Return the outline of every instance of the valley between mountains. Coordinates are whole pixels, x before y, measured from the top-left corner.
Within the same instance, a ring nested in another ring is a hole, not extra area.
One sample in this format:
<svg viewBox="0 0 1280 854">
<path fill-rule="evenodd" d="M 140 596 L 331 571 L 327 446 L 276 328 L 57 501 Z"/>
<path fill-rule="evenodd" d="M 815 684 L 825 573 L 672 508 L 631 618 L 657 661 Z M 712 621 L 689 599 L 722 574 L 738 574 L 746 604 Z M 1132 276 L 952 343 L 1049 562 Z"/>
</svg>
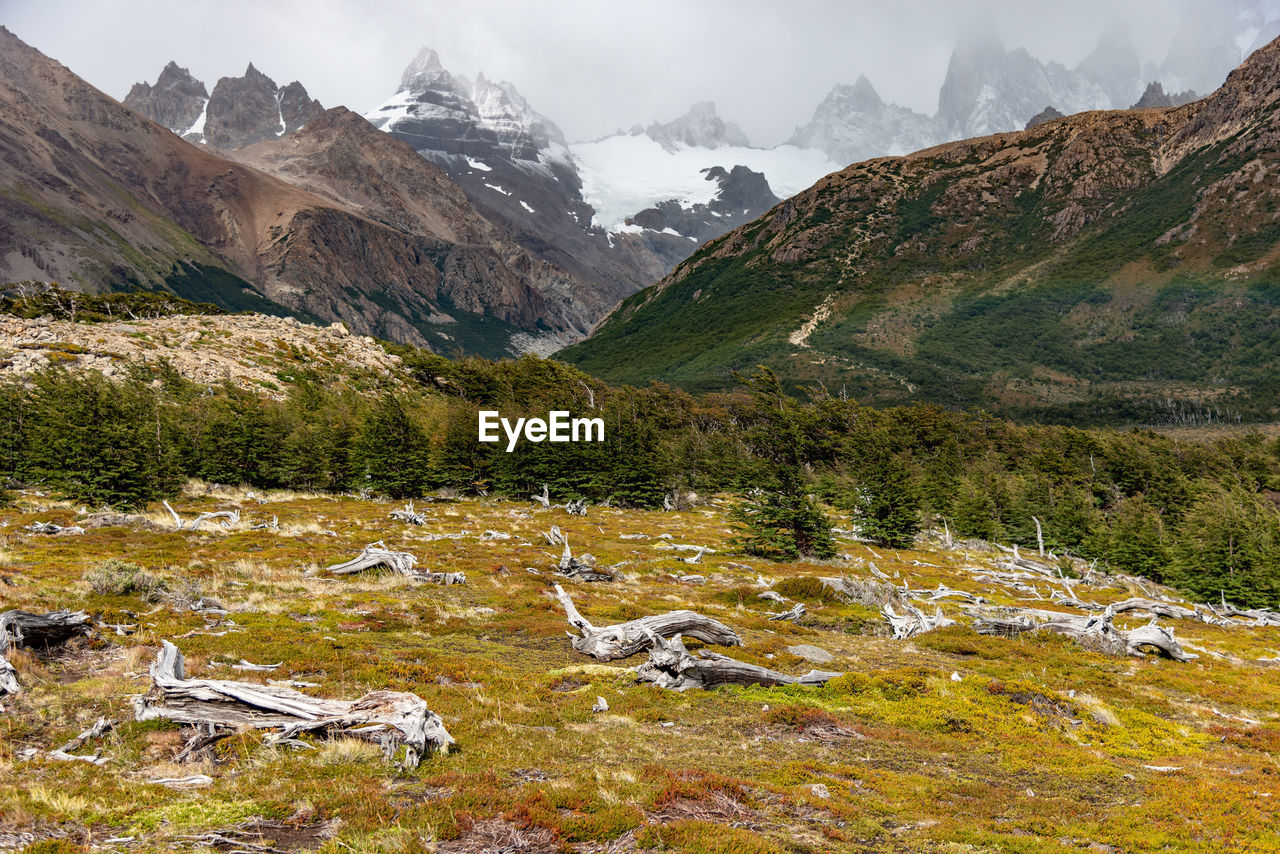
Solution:
<svg viewBox="0 0 1280 854">
<path fill-rule="evenodd" d="M 348 854 L 975 854 L 1275 852 L 1280 821 L 1280 136 L 1280 21 L 1261 0 L 1240 0 L 1229 13 L 1142 21 L 1169 30 L 1163 60 L 1141 62 L 1132 36 L 1115 28 L 1067 62 L 1045 61 L 975 25 L 938 64 L 937 110 L 893 104 L 896 79 L 834 84 L 803 125 L 764 148 L 710 101 L 590 139 L 573 139 L 511 82 L 456 68 L 425 46 L 364 105 L 323 105 L 302 81 L 274 76 L 287 50 L 202 81 L 177 56 L 118 100 L 0 25 L 0 850 L 34 854 Z M 777 31 L 748 41 L 753 96 L 787 58 Z M 705 58 L 644 65 L 637 87 L 660 86 Z M 697 37 L 710 58 L 729 28 L 720 20 Z M 445 54 L 463 31 L 433 30 Z"/>
</svg>

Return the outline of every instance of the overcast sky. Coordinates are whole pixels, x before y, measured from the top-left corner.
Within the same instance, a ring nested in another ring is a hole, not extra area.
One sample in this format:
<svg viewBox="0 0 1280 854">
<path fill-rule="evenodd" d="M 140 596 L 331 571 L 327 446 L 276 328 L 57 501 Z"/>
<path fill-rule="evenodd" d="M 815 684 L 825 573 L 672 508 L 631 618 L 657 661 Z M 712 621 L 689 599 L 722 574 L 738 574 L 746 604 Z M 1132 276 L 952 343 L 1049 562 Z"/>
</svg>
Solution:
<svg viewBox="0 0 1280 854">
<path fill-rule="evenodd" d="M 122 99 L 135 81 L 154 81 L 165 62 L 175 60 L 212 88 L 218 77 L 241 74 L 250 61 L 281 85 L 297 78 L 325 107 L 342 104 L 363 113 L 394 92 L 402 71 L 422 45 L 435 47 L 451 72 L 512 81 L 535 108 L 557 122 L 571 141 L 598 137 L 621 127 L 674 118 L 695 101 L 711 100 L 758 145 L 776 145 L 807 120 L 832 85 L 866 74 L 884 98 L 932 115 L 955 39 L 968 28 L 993 26 L 1008 47 L 1024 46 L 1036 57 L 1075 66 L 1111 26 L 1127 25 L 1143 62 L 1161 62 L 1185 11 L 1233 14 L 1238 0 L 896 0 L 415 0 L 364 3 L 329 0 L 0 0 L 0 23 L 114 97 Z"/>
</svg>

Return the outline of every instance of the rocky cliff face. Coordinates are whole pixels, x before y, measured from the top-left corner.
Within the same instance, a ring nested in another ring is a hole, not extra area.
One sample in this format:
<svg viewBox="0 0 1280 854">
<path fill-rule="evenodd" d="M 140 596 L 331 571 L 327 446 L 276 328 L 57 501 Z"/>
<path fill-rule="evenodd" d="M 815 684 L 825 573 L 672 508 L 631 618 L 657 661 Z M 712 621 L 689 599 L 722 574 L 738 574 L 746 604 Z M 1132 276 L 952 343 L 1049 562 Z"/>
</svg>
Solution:
<svg viewBox="0 0 1280 854">
<path fill-rule="evenodd" d="M 188 70 L 171 61 L 165 66 L 154 85 L 143 82 L 134 85 L 123 102 L 126 106 L 181 135 L 201 132 L 202 125 L 201 118 L 209 98 L 205 85 L 193 77 Z"/>
<path fill-rule="evenodd" d="M 212 95 L 207 94 L 203 83 L 193 78 L 188 71 L 170 61 L 154 85 L 136 83 L 123 103 L 132 110 L 153 120 L 192 142 L 201 142 L 225 149 L 235 149 L 295 131 L 324 109 L 319 102 L 310 98 L 302 84 L 295 81 L 282 88 L 250 63 L 243 77 L 222 77 L 215 86 Z"/>
<path fill-rule="evenodd" d="M 218 148 L 235 149 L 280 136 L 298 129 L 323 109 L 318 101 L 309 98 L 304 87 L 296 81 L 284 87 L 277 87 L 273 81 L 250 63 L 243 77 L 221 77 L 210 96 L 204 130 L 204 141 Z"/>
</svg>

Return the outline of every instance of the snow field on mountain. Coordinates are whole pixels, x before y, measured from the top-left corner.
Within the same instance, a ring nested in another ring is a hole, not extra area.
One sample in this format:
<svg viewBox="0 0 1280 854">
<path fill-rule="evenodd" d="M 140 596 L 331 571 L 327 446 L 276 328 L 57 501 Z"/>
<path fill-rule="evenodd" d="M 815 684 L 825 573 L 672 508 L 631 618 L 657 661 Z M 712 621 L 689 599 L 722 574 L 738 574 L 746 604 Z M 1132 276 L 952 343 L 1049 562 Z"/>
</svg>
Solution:
<svg viewBox="0 0 1280 854">
<path fill-rule="evenodd" d="M 712 149 L 678 146 L 671 152 L 646 135 L 615 135 L 598 141 L 572 144 L 570 148 L 583 183 L 582 198 L 597 211 L 593 223 L 613 232 L 621 231 L 626 218 L 665 200 L 677 199 L 685 206 L 712 201 L 719 189 L 718 182 L 708 180 L 702 170 L 715 166 L 731 169 L 735 165 L 743 165 L 765 175 L 773 192 L 783 199 L 807 188 L 825 175 L 842 168 L 820 151 L 785 145 L 770 150 L 731 146 Z"/>
</svg>

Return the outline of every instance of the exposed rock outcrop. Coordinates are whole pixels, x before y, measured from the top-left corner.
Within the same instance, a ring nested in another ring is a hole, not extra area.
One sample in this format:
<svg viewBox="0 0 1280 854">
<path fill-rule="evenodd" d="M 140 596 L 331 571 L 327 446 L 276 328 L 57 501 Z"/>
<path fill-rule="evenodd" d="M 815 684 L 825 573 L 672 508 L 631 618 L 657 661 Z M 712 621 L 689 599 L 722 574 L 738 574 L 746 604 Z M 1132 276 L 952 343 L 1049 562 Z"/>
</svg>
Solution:
<svg viewBox="0 0 1280 854">
<path fill-rule="evenodd" d="M 180 67 L 172 61 L 165 66 L 154 85 L 143 82 L 134 84 L 123 102 L 126 106 L 181 135 L 191 132 L 196 128 L 209 98 L 205 84 L 192 76 L 188 69 Z"/>
</svg>

